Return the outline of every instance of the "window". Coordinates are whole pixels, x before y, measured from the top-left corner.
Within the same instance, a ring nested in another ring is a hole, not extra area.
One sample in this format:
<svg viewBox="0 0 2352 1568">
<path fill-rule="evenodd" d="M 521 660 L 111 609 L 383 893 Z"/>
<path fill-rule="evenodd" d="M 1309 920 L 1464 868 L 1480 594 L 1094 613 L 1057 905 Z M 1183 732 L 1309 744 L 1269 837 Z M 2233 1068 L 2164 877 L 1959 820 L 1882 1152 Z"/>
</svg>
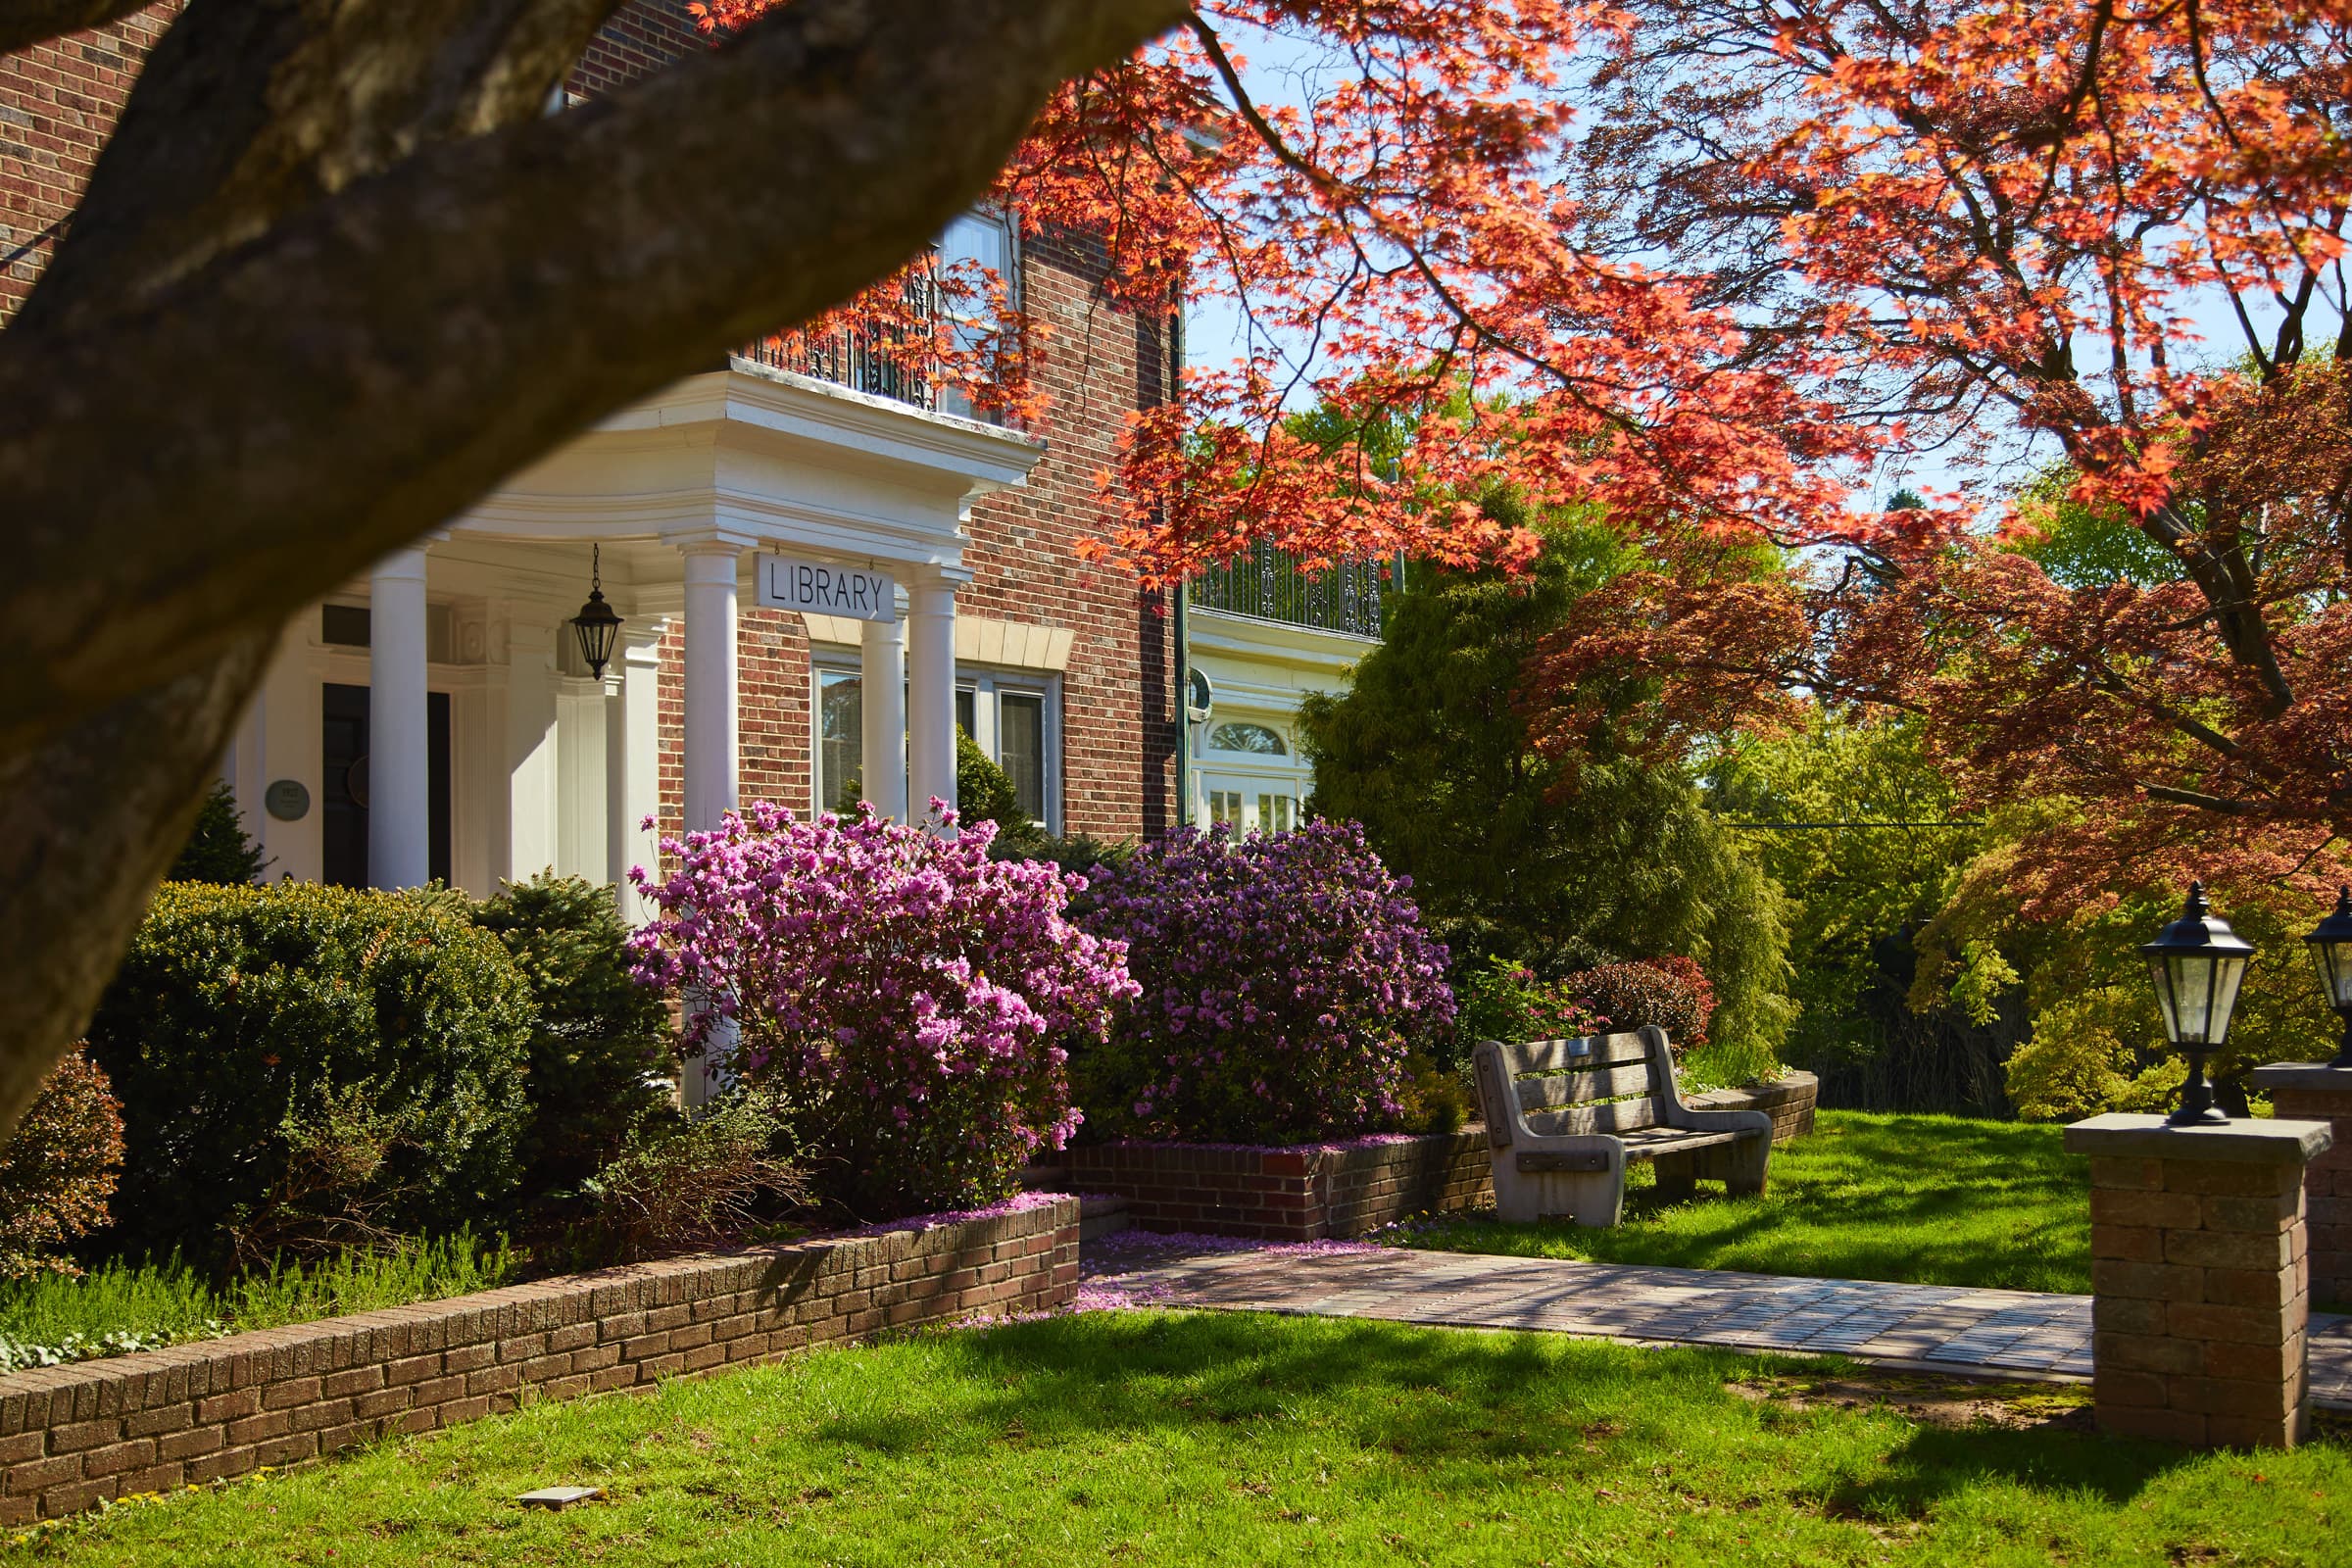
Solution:
<svg viewBox="0 0 2352 1568">
<path fill-rule="evenodd" d="M 1000 764 L 1010 778 L 1019 808 L 1033 820 L 1045 820 L 1045 706 L 1042 694 L 1004 692 L 999 695 L 998 732 Z"/>
<path fill-rule="evenodd" d="M 939 272 L 957 292 L 945 301 L 944 312 L 955 322 L 954 339 L 958 349 L 968 352 L 979 347 L 997 327 L 997 299 L 983 269 L 1002 283 L 1004 304 L 1017 303 L 1020 278 L 1019 258 L 1011 221 L 1005 214 L 976 209 L 952 221 L 939 239 Z M 962 391 L 943 388 L 939 400 L 940 411 L 965 417 L 978 417 L 978 412 Z"/>
<path fill-rule="evenodd" d="M 332 604 L 325 604 L 320 607 L 320 638 L 324 644 L 365 649 L 371 647 L 371 614 L 368 607 Z"/>
<path fill-rule="evenodd" d="M 1212 790 L 1207 793 L 1210 822 L 1229 825 L 1238 831 L 1244 827 L 1243 792 L 1237 790 Z"/>
<path fill-rule="evenodd" d="M 1270 756 L 1288 756 L 1286 743 L 1280 733 L 1267 726 L 1254 723 L 1229 721 L 1215 725 L 1208 738 L 1208 746 L 1213 750 Z"/>
<path fill-rule="evenodd" d="M 980 737 L 977 716 L 977 691 L 970 687 L 958 687 L 956 698 L 956 722 L 963 734 L 978 741 Z"/>
<path fill-rule="evenodd" d="M 1259 793 L 1256 825 L 1261 832 L 1286 832 L 1296 825 L 1294 818 L 1296 800 L 1288 794 Z"/>
<path fill-rule="evenodd" d="M 859 674 L 846 670 L 824 669 L 818 670 L 819 697 L 817 788 L 814 796 L 817 810 L 854 811 L 858 798 L 862 766 L 862 686 Z"/>
</svg>

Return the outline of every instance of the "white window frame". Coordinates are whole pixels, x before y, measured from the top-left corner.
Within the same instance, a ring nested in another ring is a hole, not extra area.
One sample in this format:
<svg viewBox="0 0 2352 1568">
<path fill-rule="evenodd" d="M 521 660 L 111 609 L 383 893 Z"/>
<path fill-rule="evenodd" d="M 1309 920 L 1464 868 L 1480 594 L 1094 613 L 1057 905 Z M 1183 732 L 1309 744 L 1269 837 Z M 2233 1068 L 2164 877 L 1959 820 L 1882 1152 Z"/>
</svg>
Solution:
<svg viewBox="0 0 2352 1568">
<path fill-rule="evenodd" d="M 862 662 L 855 652 L 832 652 L 824 645 L 812 644 L 809 663 L 810 677 L 808 695 L 808 752 L 811 818 L 835 808 L 834 803 L 825 798 L 822 716 L 824 677 L 828 674 L 845 674 L 862 678 Z M 860 729 L 860 780 L 863 772 L 862 723 Z"/>
<path fill-rule="evenodd" d="M 992 226 L 1003 234 L 1004 265 L 999 271 L 1005 290 L 1005 307 L 1016 312 L 1020 310 L 1025 288 L 1025 262 L 1020 225 L 1012 212 L 983 204 L 967 211 L 942 231 L 938 241 L 938 264 L 942 272 L 961 260 L 978 259 L 968 254 L 951 255 L 946 247 L 949 234 L 957 223 L 974 222 Z M 938 400 L 939 411 L 958 417 L 975 418 L 981 417 L 969 399 L 959 391 L 942 387 Z M 951 311 L 946 314 L 959 326 L 967 329 L 984 325 L 978 318 Z"/>
<path fill-rule="evenodd" d="M 1008 670 L 958 663 L 956 690 L 973 693 L 974 723 L 973 740 L 993 762 L 1003 766 L 998 699 L 1005 694 L 1039 697 L 1043 711 L 1043 755 L 1041 762 L 1044 816 L 1039 825 L 1052 834 L 1063 831 L 1063 749 L 1061 678 L 1058 674 L 1028 670 Z"/>
</svg>

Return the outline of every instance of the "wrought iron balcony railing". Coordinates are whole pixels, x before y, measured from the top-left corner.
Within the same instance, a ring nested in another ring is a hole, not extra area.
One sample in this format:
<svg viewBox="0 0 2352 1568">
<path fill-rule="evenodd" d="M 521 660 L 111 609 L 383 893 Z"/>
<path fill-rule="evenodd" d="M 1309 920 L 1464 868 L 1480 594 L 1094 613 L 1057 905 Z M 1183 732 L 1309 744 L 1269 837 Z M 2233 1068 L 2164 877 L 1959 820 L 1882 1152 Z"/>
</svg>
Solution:
<svg viewBox="0 0 2352 1568">
<path fill-rule="evenodd" d="M 1382 633 L 1383 596 L 1392 590 L 1394 564 L 1375 561 L 1350 562 L 1308 572 L 1291 553 L 1260 543 L 1247 555 L 1198 572 L 1189 583 L 1190 602 L 1194 607 L 1299 626 L 1378 638 Z"/>
<path fill-rule="evenodd" d="M 929 411 L 941 408 L 934 325 L 940 311 L 936 288 L 919 277 L 906 285 L 909 321 L 860 325 L 829 333 L 793 333 L 759 341 L 737 352 L 737 358 Z"/>
</svg>

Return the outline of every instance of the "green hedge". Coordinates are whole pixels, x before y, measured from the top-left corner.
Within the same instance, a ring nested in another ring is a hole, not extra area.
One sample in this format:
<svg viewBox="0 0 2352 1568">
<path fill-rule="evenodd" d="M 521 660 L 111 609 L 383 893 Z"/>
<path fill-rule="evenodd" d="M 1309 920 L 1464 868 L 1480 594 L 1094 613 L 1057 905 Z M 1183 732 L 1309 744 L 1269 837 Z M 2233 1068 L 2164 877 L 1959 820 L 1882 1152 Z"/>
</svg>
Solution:
<svg viewBox="0 0 2352 1568">
<path fill-rule="evenodd" d="M 456 912 L 414 897 L 289 883 L 264 888 L 167 884 L 158 894 L 90 1029 L 92 1051 L 122 1101 L 128 1151 L 113 1237 L 120 1250 L 258 1255 L 498 1222 L 518 1179 L 518 1152 L 530 1118 L 523 1083 L 534 1016 L 529 984 L 499 941 Z"/>
</svg>

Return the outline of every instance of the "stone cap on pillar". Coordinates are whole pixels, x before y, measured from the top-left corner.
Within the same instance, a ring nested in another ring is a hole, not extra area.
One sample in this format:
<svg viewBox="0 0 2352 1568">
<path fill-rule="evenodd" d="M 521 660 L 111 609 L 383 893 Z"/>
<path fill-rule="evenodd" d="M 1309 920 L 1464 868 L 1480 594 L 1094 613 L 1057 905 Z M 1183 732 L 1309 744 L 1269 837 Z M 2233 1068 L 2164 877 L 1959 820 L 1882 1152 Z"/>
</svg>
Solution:
<svg viewBox="0 0 2352 1568">
<path fill-rule="evenodd" d="M 2277 1063 L 2256 1068 L 2247 1076 L 2254 1087 L 2267 1091 L 2279 1089 L 2332 1091 L 2352 1094 L 2352 1068 L 2337 1068 L 2319 1063 Z"/>
<path fill-rule="evenodd" d="M 2063 1145 L 2067 1152 L 2108 1157 L 2131 1157 L 2275 1164 L 2304 1163 L 2330 1147 L 2334 1139 L 2328 1122 L 2235 1117 L 2225 1123 L 2176 1126 L 2161 1115 L 2107 1113 L 2066 1126 Z"/>
</svg>

